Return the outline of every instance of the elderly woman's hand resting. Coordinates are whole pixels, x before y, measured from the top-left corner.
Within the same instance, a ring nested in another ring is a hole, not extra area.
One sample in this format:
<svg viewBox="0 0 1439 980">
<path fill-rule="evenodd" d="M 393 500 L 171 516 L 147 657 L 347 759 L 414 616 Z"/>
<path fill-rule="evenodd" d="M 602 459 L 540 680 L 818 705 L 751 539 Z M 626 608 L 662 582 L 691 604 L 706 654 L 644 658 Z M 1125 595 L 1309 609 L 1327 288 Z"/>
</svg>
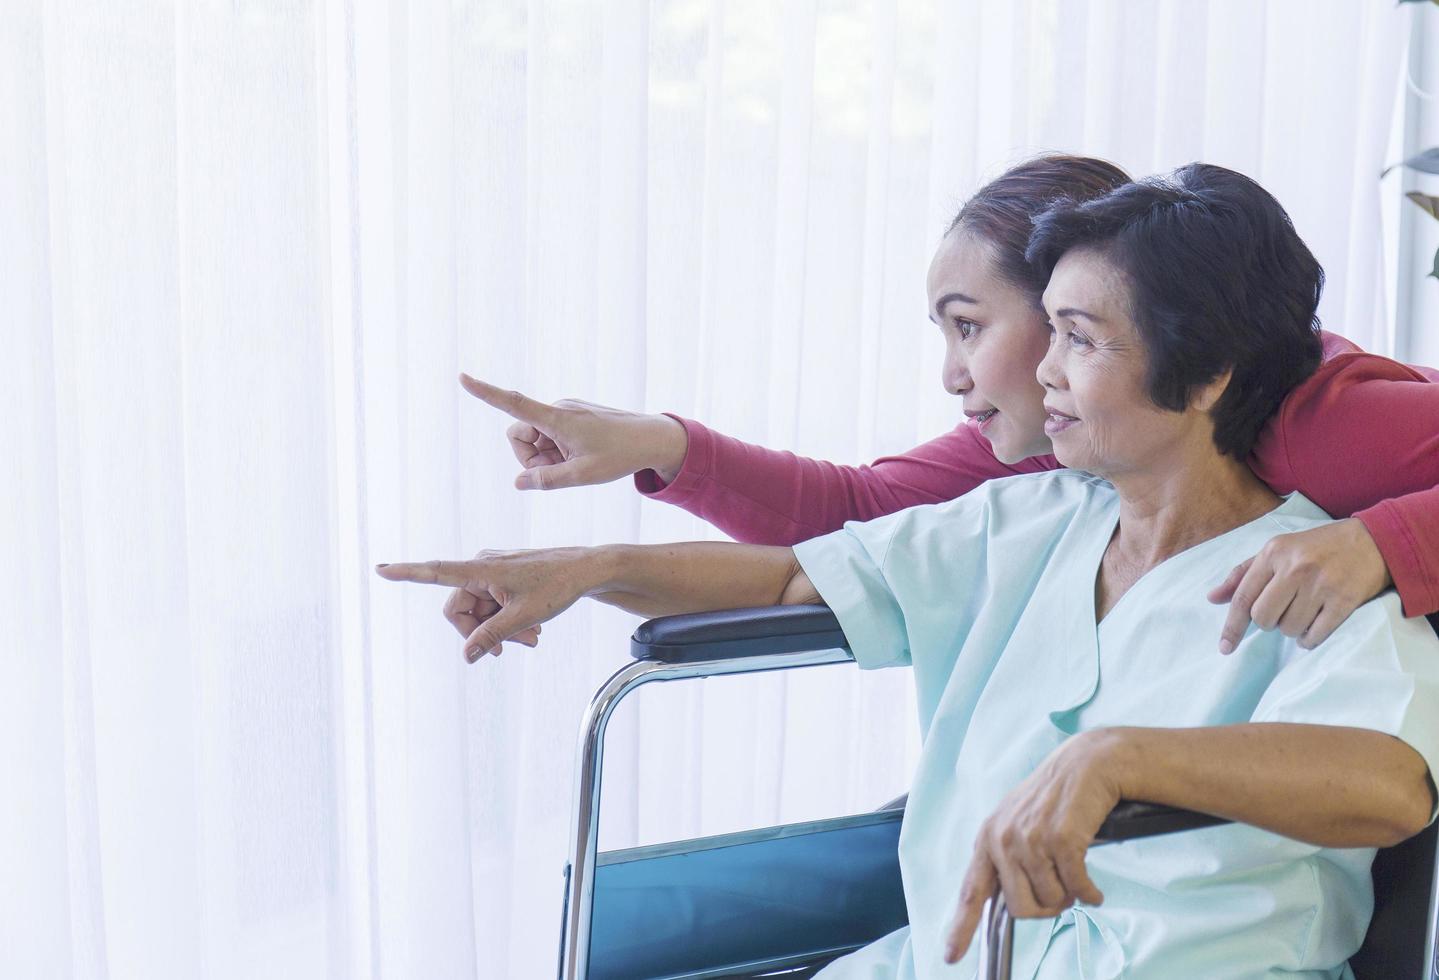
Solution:
<svg viewBox="0 0 1439 980">
<path fill-rule="evenodd" d="M 1106 763 L 1103 746 L 1109 732 L 1099 730 L 1076 735 L 1053 752 L 1026 780 L 1010 792 L 981 827 L 961 890 L 958 908 L 948 938 L 946 961 L 955 963 L 968 948 L 978 926 L 986 900 L 1002 889 L 1010 912 L 1015 918 L 1052 917 L 1080 901 L 1096 906 L 1104 900 L 1085 868 L 1086 854 L 1104 820 L 1122 798 L 1113 768 Z"/>
</svg>

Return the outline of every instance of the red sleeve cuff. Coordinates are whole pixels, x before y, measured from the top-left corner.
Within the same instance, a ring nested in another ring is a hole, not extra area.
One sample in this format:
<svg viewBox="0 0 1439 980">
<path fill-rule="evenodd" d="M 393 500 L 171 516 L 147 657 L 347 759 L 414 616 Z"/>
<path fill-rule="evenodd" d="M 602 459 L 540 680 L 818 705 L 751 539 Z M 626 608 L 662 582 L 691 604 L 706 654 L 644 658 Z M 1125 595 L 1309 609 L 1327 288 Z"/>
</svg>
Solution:
<svg viewBox="0 0 1439 980">
<path fill-rule="evenodd" d="M 1435 490 L 1383 501 L 1352 516 L 1362 522 L 1375 541 L 1388 568 L 1406 616 L 1413 617 L 1439 612 L 1439 549 L 1431 547 L 1439 542 L 1426 542 L 1426 538 L 1439 538 L 1439 530 L 1425 531 L 1422 525 L 1416 526 L 1405 504 L 1411 498 L 1435 494 Z"/>
<path fill-rule="evenodd" d="M 671 483 L 666 484 L 653 469 L 640 470 L 634 474 L 634 484 L 637 491 L 646 497 L 682 507 L 700 492 L 712 469 L 714 441 L 711 432 L 701 423 L 666 412 L 667 416 L 676 420 L 684 426 L 687 436 L 686 454 L 680 469 Z"/>
</svg>

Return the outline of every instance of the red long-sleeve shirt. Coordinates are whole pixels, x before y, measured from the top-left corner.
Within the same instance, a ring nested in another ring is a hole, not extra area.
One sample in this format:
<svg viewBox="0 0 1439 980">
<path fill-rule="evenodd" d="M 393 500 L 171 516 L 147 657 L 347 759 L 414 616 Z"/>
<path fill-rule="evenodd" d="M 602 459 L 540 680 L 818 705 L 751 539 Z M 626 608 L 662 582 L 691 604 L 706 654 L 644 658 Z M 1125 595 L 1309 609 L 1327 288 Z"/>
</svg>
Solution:
<svg viewBox="0 0 1439 980">
<path fill-rule="evenodd" d="M 1372 535 L 1390 571 L 1407 616 L 1439 613 L 1439 370 L 1409 366 L 1363 351 L 1341 336 L 1324 333 L 1324 361 L 1316 373 L 1291 392 L 1261 433 L 1249 462 L 1257 475 L 1280 495 L 1299 490 L 1334 517 L 1358 517 Z M 868 520 L 914 505 L 952 500 L 991 478 L 1060 468 L 1053 456 L 1035 457 L 1012 466 L 999 461 L 974 427 L 966 423 L 902 455 L 883 457 L 870 465 L 844 466 L 747 444 L 675 415 L 688 431 L 688 453 L 676 479 L 667 486 L 650 469 L 635 475 L 636 488 L 647 496 L 680 506 L 743 542 L 788 545 L 838 529 L 847 520 Z"/>
</svg>

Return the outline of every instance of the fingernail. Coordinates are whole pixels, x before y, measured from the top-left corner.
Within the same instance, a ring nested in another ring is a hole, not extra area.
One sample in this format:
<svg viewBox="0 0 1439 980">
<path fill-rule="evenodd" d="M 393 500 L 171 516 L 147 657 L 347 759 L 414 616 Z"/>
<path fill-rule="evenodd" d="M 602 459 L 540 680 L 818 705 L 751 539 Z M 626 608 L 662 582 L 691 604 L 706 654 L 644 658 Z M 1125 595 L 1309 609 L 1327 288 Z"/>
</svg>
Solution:
<svg viewBox="0 0 1439 980">
<path fill-rule="evenodd" d="M 465 655 L 469 663 L 475 663 L 479 657 L 483 652 L 482 648 L 478 647 L 472 647 L 465 650 Z"/>
<path fill-rule="evenodd" d="M 1219 645 L 1219 650 L 1222 655 L 1227 655 L 1233 652 L 1234 648 L 1234 643 L 1227 638 L 1222 638 Z"/>
<path fill-rule="evenodd" d="M 375 566 L 376 570 L 383 569 L 389 567 L 389 563 L 380 563 Z"/>
</svg>

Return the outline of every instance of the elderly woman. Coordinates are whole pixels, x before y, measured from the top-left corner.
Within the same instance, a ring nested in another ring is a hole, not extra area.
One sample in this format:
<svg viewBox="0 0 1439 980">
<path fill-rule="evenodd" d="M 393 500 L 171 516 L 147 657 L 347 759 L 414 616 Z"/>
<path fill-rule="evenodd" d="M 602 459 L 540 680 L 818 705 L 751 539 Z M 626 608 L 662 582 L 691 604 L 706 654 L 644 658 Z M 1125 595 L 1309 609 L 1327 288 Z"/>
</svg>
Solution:
<svg viewBox="0 0 1439 980">
<path fill-rule="evenodd" d="M 1203 584 L 1277 535 L 1321 527 L 1330 519 L 1299 493 L 1280 499 L 1243 463 L 1266 417 L 1321 360 L 1313 322 L 1322 272 L 1277 203 L 1250 180 L 1222 168 L 1199 165 L 1046 213 L 1031 240 L 1030 257 L 1048 280 L 1043 302 L 1054 332 L 1039 372 L 1054 452 L 1071 470 L 993 481 L 954 502 L 910 509 L 788 548 L 712 543 L 487 554 L 472 561 L 381 566 L 383 577 L 455 585 L 471 597 L 478 645 L 491 649 L 588 595 L 646 615 L 820 600 L 833 607 L 861 667 L 913 665 L 924 741 L 901 836 L 900 854 L 911 926 L 827 967 L 825 977 L 948 977 L 945 962 L 965 958 L 982 901 L 998 888 L 1023 922 L 1015 938 L 1018 976 L 1243 977 L 1283 973 L 1343 977 L 1373 909 L 1368 872 L 1375 847 L 1396 843 L 1426 826 L 1435 805 L 1429 773 L 1439 751 L 1439 643 L 1423 621 L 1405 618 L 1392 592 L 1362 606 L 1310 652 L 1282 633 L 1249 631 L 1228 660 L 1216 662 L 1210 645 L 1225 611 L 1202 601 Z M 1242 824 L 1086 852 L 1101 820 L 1122 797 L 1215 813 Z"/>
</svg>

